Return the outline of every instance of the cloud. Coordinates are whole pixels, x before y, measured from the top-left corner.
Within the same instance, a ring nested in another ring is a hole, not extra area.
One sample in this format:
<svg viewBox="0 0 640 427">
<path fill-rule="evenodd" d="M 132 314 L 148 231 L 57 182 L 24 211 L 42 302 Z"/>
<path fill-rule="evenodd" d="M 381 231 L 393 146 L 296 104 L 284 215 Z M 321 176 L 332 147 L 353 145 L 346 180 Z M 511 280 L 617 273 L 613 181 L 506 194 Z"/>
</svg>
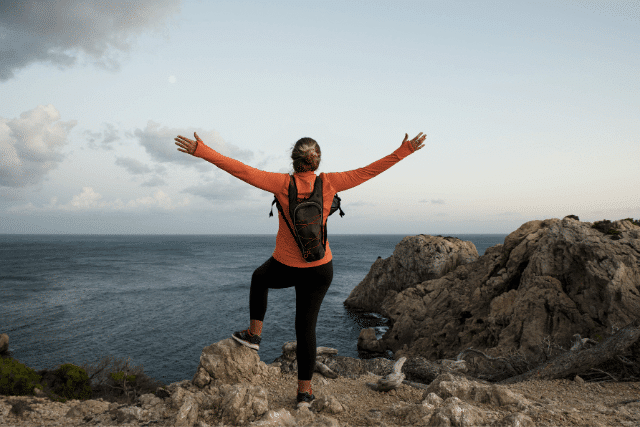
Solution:
<svg viewBox="0 0 640 427">
<path fill-rule="evenodd" d="M 106 129 L 102 132 L 91 132 L 90 130 L 86 130 L 82 133 L 85 137 L 85 139 L 89 142 L 88 146 L 93 149 L 101 148 L 107 150 L 113 150 L 113 148 L 110 144 L 120 139 L 120 136 L 118 135 L 118 131 L 114 125 L 109 123 L 104 123 Z M 99 145 L 95 142 L 102 137 L 102 141 L 100 141 Z"/>
<path fill-rule="evenodd" d="M 141 174 L 148 173 L 153 170 L 141 162 L 135 159 L 126 157 L 117 157 L 115 163 L 116 165 L 124 167 L 129 173 L 134 174 Z"/>
<path fill-rule="evenodd" d="M 188 187 L 183 190 L 185 192 L 194 195 L 199 196 L 211 201 L 238 201 L 248 195 L 249 191 L 252 187 L 245 183 L 233 179 L 230 184 L 222 184 L 219 182 L 205 185 Z"/>
<path fill-rule="evenodd" d="M 156 176 L 146 181 L 141 184 L 142 186 L 153 187 L 163 185 L 167 184 L 166 183 L 163 179 L 157 176 Z"/>
<path fill-rule="evenodd" d="M 90 187 L 83 187 L 82 193 L 73 196 L 73 198 L 70 204 L 73 208 L 84 209 L 94 207 L 104 207 L 106 205 L 98 206 L 98 201 L 103 197 L 97 193 Z"/>
<path fill-rule="evenodd" d="M 58 204 L 58 200 L 55 196 L 51 198 L 49 204 L 38 207 L 34 206 L 31 202 L 21 205 L 8 208 L 7 211 L 11 213 L 41 211 L 47 212 L 54 211 L 78 212 L 87 211 L 137 211 L 142 210 L 146 211 L 151 208 L 156 208 L 162 210 L 172 210 L 176 208 L 186 206 L 190 204 L 190 197 L 184 197 L 182 201 L 178 203 L 174 203 L 169 196 L 161 190 L 156 190 L 152 195 L 144 196 L 124 202 L 118 198 L 114 200 L 103 200 L 103 196 L 95 191 L 90 187 L 83 187 L 82 191 L 72 197 L 71 201 L 65 204 Z"/>
<path fill-rule="evenodd" d="M 345 203 L 344 201 L 341 201 L 341 206 L 343 207 L 348 204 L 349 207 L 371 206 L 376 206 L 376 204 L 371 202 L 357 201 L 352 202 L 350 201 Z"/>
<path fill-rule="evenodd" d="M 68 133 L 77 123 L 76 119 L 66 122 L 59 121 L 61 116 L 52 104 L 46 106 L 40 105 L 33 109 L 20 114 L 20 118 L 8 119 L 0 118 L 0 186 L 11 187 L 23 187 L 40 183 L 48 172 L 56 167 L 64 158 L 60 150 L 67 142 Z"/>
<path fill-rule="evenodd" d="M 131 40 L 145 31 L 158 31 L 165 27 L 165 20 L 179 12 L 180 0 L 133 0 L 115 1 L 93 0 L 12 0 L 0 2 L 0 82 L 12 78 L 15 72 L 37 62 L 48 62 L 62 69 L 73 66 L 80 51 L 95 59 L 95 65 L 105 69 L 119 70 L 119 62 L 115 57 L 115 53 L 127 53 L 131 47 Z"/>
<path fill-rule="evenodd" d="M 418 201 L 421 203 L 429 203 L 429 202 L 433 204 L 444 204 L 446 203 L 444 199 L 432 199 L 430 200 L 425 199 Z"/>
<path fill-rule="evenodd" d="M 206 131 L 199 128 L 160 128 L 160 124 L 149 120 L 145 129 L 135 129 L 133 134 L 151 157 L 158 162 L 167 162 L 186 165 L 193 166 L 198 164 L 192 156 L 177 150 L 178 146 L 175 143 L 174 138 L 181 135 L 192 140 L 195 139 L 193 133 L 196 132 L 206 145 L 222 154 L 238 160 L 245 161 L 251 160 L 254 155 L 252 151 L 247 150 L 243 150 L 234 145 L 226 143 L 218 133 L 214 131 Z M 211 169 L 207 165 L 206 169 Z"/>
</svg>

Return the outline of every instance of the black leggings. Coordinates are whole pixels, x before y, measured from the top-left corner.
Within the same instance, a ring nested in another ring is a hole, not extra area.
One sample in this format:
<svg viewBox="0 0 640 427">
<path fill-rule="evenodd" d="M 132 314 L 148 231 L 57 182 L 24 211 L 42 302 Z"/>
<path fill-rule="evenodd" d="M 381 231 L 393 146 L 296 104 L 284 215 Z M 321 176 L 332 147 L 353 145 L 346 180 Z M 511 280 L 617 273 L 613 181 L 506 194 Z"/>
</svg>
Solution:
<svg viewBox="0 0 640 427">
<path fill-rule="evenodd" d="M 250 319 L 263 321 L 267 307 L 268 289 L 280 289 L 295 286 L 296 292 L 296 313 L 295 324 L 297 344 L 298 380 L 312 380 L 316 359 L 316 322 L 321 304 L 333 278 L 333 270 L 332 261 L 320 266 L 305 268 L 290 267 L 283 264 L 271 257 L 262 265 L 255 270 L 252 276 L 250 292 Z"/>
</svg>

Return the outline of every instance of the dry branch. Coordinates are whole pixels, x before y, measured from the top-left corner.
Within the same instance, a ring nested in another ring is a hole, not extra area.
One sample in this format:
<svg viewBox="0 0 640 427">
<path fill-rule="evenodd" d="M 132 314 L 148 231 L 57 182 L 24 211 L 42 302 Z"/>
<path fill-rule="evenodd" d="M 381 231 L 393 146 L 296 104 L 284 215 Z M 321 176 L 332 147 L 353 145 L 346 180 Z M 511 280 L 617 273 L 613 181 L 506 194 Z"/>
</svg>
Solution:
<svg viewBox="0 0 640 427">
<path fill-rule="evenodd" d="M 549 361 L 525 373 L 502 380 L 498 384 L 510 384 L 527 380 L 531 378 L 542 379 L 555 379 L 562 378 L 589 370 L 609 360 L 613 359 L 637 341 L 640 337 L 640 319 L 636 319 L 628 325 L 624 327 L 595 347 L 578 351 L 568 352 L 564 353 Z"/>
</svg>

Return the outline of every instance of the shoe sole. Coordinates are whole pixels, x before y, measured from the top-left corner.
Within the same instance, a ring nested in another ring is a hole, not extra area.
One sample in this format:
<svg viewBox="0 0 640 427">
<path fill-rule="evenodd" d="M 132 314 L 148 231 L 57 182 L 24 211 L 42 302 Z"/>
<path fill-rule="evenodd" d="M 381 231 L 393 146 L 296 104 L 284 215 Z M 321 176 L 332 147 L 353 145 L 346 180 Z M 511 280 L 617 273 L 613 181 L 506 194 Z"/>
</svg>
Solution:
<svg viewBox="0 0 640 427">
<path fill-rule="evenodd" d="M 252 344 L 242 340 L 234 335 L 232 335 L 232 339 L 233 338 L 238 342 L 243 345 L 258 351 L 259 349 L 259 345 L 255 344 Z"/>
</svg>

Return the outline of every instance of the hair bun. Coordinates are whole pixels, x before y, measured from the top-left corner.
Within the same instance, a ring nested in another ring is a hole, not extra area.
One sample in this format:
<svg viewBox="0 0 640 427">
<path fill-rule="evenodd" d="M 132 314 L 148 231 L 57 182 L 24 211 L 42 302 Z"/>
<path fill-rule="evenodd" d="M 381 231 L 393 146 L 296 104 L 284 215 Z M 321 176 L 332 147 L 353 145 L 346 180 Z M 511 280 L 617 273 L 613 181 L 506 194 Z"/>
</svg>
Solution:
<svg viewBox="0 0 640 427">
<path fill-rule="evenodd" d="M 299 172 L 314 171 L 318 168 L 321 158 L 321 153 L 320 148 L 316 141 L 310 138 L 303 138 L 297 142 L 293 148 L 291 157 L 293 161 L 294 171 Z"/>
</svg>

